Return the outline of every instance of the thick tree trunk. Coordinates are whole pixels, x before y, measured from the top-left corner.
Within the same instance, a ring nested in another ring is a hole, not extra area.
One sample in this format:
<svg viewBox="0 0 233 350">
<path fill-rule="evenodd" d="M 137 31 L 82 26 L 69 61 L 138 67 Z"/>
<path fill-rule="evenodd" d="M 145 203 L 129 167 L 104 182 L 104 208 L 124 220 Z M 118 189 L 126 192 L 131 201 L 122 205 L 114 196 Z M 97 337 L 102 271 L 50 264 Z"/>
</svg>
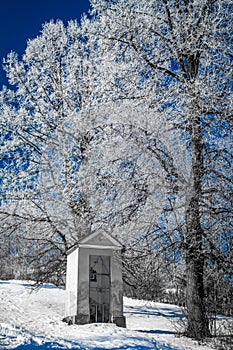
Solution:
<svg viewBox="0 0 233 350">
<path fill-rule="evenodd" d="M 200 218 L 200 200 L 202 192 L 202 178 L 203 170 L 202 142 L 200 122 L 199 118 L 196 118 L 189 121 L 192 126 L 191 140 L 192 152 L 192 172 L 190 188 L 187 196 L 186 219 L 186 228 L 187 232 L 186 247 L 186 263 L 187 285 L 186 297 L 187 313 L 187 335 L 196 339 L 201 339 L 209 336 L 208 320 L 205 309 L 204 296 L 204 284 L 203 279 L 204 259 L 202 243 L 202 236 L 203 236 Z"/>
<path fill-rule="evenodd" d="M 186 214 L 187 239 L 186 262 L 187 290 L 186 288 L 187 324 L 187 336 L 197 339 L 201 339 L 209 336 L 208 318 L 206 313 L 204 299 L 204 284 L 203 280 L 204 258 L 202 248 L 202 232 L 200 224 L 200 220 L 197 209 L 197 206 L 193 197 L 187 209 Z"/>
</svg>

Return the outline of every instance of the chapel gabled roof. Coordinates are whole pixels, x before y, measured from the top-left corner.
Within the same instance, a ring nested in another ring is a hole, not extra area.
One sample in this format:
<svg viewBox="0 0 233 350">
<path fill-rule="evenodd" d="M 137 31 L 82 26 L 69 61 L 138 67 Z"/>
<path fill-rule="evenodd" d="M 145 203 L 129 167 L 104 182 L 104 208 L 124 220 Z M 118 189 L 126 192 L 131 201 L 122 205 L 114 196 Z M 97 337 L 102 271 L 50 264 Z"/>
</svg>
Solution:
<svg viewBox="0 0 233 350">
<path fill-rule="evenodd" d="M 101 229 L 102 230 L 97 230 L 83 237 L 72 247 L 67 251 L 67 254 L 69 254 L 79 247 L 86 248 L 90 248 L 109 249 L 118 250 L 122 249 L 122 244 L 115 238 L 105 231 Z"/>
</svg>

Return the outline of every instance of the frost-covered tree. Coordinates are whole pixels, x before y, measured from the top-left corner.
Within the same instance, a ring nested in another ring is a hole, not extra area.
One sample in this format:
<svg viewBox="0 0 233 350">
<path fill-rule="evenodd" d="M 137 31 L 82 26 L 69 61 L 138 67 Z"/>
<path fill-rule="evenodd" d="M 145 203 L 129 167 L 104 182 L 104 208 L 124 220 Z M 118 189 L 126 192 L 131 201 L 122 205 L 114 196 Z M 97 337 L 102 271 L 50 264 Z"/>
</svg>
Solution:
<svg viewBox="0 0 233 350">
<path fill-rule="evenodd" d="M 121 235 L 123 240 L 127 241 L 131 234 L 118 230 L 144 206 L 148 191 L 145 170 L 149 163 L 142 151 L 135 150 L 135 159 L 128 160 L 128 147 L 134 148 L 136 140 L 130 140 L 131 130 L 111 125 L 113 109 L 124 114 L 127 106 L 116 108 L 115 103 L 109 100 L 101 65 L 105 51 L 96 47 L 95 42 L 87 39 L 86 28 L 82 29 L 74 22 L 70 22 L 66 28 L 61 21 L 45 24 L 40 36 L 28 42 L 27 48 L 21 60 L 13 53 L 9 54 L 5 62 L 5 67 L 9 81 L 16 87 L 12 91 L 5 89 L 1 92 L 1 205 L 0 209 L 1 219 L 1 234 L 7 237 L 7 241 L 14 241 L 16 236 L 23 241 L 18 256 L 36 269 L 38 281 L 52 280 L 59 283 L 59 277 L 64 271 L 66 252 L 81 236 L 101 226 L 115 234 Z M 157 194 L 162 196 L 157 181 L 150 181 L 150 188 L 157 188 Z M 155 205 L 155 190 L 145 209 Z M 157 172 L 155 163 L 153 169 Z"/>
<path fill-rule="evenodd" d="M 37 38 L 28 41 L 27 48 L 21 60 L 15 53 L 10 53 L 5 61 L 5 67 L 10 84 L 15 86 L 13 92 L 4 88 L 1 94 L 1 210 L 2 220 L 1 231 L 6 235 L 17 235 L 24 240 L 28 259 L 39 271 L 39 279 L 46 278 L 54 272 L 64 271 L 65 251 L 83 235 L 89 231 L 95 216 L 88 202 L 88 193 L 84 193 L 81 188 L 85 179 L 80 177 L 78 173 L 83 157 L 83 153 L 88 143 L 88 131 L 96 125 L 95 114 L 91 109 L 98 98 L 98 90 L 94 96 L 95 86 L 95 65 L 90 47 L 83 37 L 79 25 L 72 21 L 65 27 L 61 21 L 51 22 L 43 26 L 42 32 Z"/>
<path fill-rule="evenodd" d="M 61 21 L 47 23 L 38 37 L 29 41 L 25 53 L 20 60 L 15 53 L 10 53 L 4 63 L 9 82 L 16 87 L 12 91 L 5 89 L 1 92 L 1 191 L 1 232 L 11 240 L 16 236 L 20 237 L 24 242 L 20 251 L 28 263 L 35 266 L 38 273 L 38 280 L 42 281 L 60 274 L 64 269 L 65 256 L 67 249 L 83 235 L 101 226 L 115 234 L 120 235 L 124 241 L 133 241 L 133 228 L 123 231 L 118 228 L 126 224 L 139 213 L 137 225 L 142 224 L 145 211 L 154 214 L 151 208 L 155 206 L 159 196 L 163 197 L 156 176 L 152 182 L 151 173 L 146 171 L 152 166 L 150 159 L 146 158 L 142 149 L 135 148 L 135 143 L 140 142 L 135 131 L 120 125 L 111 125 L 111 119 L 114 120 L 115 113 L 121 113 L 123 118 L 127 117 L 129 105 L 115 106 L 115 102 L 109 99 L 109 92 L 106 87 L 101 63 L 108 54 L 104 49 L 96 47 L 96 42 L 87 38 L 85 19 L 83 29 L 74 22 L 70 22 L 66 28 Z M 128 159 L 128 149 L 135 149 L 135 154 Z M 157 174 L 157 157 L 152 167 Z M 148 193 L 148 175 L 151 179 Z M 134 139 L 129 138 L 133 131 Z M 148 199 L 149 191 L 153 195 Z M 144 206 L 144 213 L 139 212 Z"/>
<path fill-rule="evenodd" d="M 106 60 L 102 66 L 102 73 L 105 77 L 105 89 L 110 99 L 128 103 L 128 116 L 124 123 L 144 126 L 144 140 L 139 140 L 145 149 L 156 157 L 167 177 L 175 186 L 167 199 L 170 204 L 164 210 L 168 212 L 179 206 L 183 206 L 182 220 L 177 219 L 177 230 L 185 252 L 187 288 L 186 292 L 187 312 L 187 334 L 198 339 L 209 335 L 209 331 L 204 299 L 204 284 L 203 280 L 205 259 L 217 259 L 229 261 L 232 211 L 231 201 L 232 187 L 232 137 L 231 133 L 232 117 L 231 62 L 232 2 L 228 1 L 209 0 L 195 1 L 176 0 L 138 1 L 134 0 L 100 1 L 91 0 L 94 18 L 90 36 L 94 41 L 98 37 L 97 45 L 107 52 L 105 56 Z M 156 142 L 157 136 L 167 148 L 161 149 L 167 155 L 162 158 L 158 153 Z M 160 226 L 166 229 L 175 224 L 174 215 L 165 214 L 170 224 L 166 226 L 164 219 Z M 155 129 L 159 124 L 159 119 L 163 121 L 161 129 Z M 138 111 L 137 105 L 144 106 L 144 110 Z M 137 136 L 131 132 L 132 138 Z"/>
</svg>

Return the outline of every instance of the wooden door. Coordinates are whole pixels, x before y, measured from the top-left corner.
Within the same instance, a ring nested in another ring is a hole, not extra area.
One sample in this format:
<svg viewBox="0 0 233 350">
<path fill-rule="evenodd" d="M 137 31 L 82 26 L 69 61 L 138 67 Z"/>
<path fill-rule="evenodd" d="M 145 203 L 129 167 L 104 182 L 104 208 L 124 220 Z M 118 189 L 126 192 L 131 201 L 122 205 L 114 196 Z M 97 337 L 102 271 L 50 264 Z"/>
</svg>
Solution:
<svg viewBox="0 0 233 350">
<path fill-rule="evenodd" d="M 90 322 L 100 322 L 104 323 L 110 321 L 110 256 L 105 256 L 91 255 L 89 263 L 89 272 L 90 270 L 89 279 L 89 294 L 90 300 L 89 298 L 90 310 Z"/>
</svg>

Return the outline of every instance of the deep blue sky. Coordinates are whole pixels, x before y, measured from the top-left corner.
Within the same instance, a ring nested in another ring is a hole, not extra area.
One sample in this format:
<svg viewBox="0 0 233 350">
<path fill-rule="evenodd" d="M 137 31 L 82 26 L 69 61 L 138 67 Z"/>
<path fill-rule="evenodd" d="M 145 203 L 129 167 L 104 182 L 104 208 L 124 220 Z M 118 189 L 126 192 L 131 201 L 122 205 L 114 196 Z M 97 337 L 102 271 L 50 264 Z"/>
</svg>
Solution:
<svg viewBox="0 0 233 350">
<path fill-rule="evenodd" d="M 15 51 L 20 55 L 25 51 L 27 40 L 35 37 L 40 34 L 42 28 L 42 24 L 49 21 L 51 19 L 62 19 L 66 24 L 69 19 L 80 19 L 82 13 L 87 12 L 89 8 L 89 0 L 9 0 L 1 0 L 0 17 L 0 90 L 3 84 L 7 86 L 7 80 L 5 76 L 5 73 L 2 68 L 3 57 L 6 57 L 10 51 Z"/>
</svg>

